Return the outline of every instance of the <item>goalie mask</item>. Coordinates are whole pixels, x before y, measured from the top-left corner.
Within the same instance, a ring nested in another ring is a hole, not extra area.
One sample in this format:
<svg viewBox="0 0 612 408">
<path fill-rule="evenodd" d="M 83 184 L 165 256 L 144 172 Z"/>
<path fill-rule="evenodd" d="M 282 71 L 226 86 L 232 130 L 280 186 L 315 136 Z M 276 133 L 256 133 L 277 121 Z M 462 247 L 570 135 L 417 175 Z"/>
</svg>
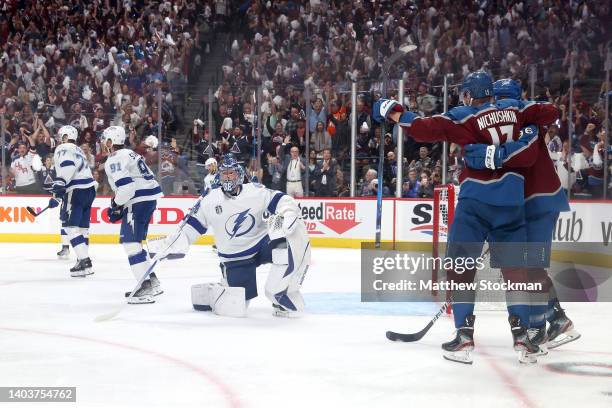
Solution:
<svg viewBox="0 0 612 408">
<path fill-rule="evenodd" d="M 245 176 L 245 171 L 232 154 L 226 154 L 218 168 L 219 179 L 219 183 L 223 192 L 229 194 L 235 194 L 237 190 L 238 186 L 242 184 Z"/>
</svg>

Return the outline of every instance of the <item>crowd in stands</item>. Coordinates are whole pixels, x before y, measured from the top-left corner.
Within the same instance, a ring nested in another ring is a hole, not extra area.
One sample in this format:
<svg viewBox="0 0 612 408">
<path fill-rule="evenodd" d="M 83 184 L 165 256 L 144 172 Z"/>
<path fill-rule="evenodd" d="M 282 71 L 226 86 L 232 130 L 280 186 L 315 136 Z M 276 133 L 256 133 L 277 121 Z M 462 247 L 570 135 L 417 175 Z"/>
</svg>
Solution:
<svg viewBox="0 0 612 408">
<path fill-rule="evenodd" d="M 189 126 L 200 180 L 206 173 L 205 160 L 232 151 L 263 184 L 295 195 L 348 196 L 351 128 L 351 82 L 357 82 L 357 195 L 375 196 L 379 188 L 377 174 L 379 148 L 382 142 L 384 153 L 382 193 L 390 197 L 400 188 L 404 197 L 431 197 L 434 186 L 442 182 L 442 150 L 439 143 L 424 144 L 405 137 L 404 157 L 397 157 L 397 130 L 383 129 L 371 119 L 372 103 L 381 96 L 381 76 L 384 62 L 403 45 L 414 44 L 417 48 L 390 67 L 386 95 L 397 98 L 397 78 L 405 81 L 403 106 L 427 116 L 443 111 L 442 85 L 445 77 L 457 85 L 468 71 L 487 69 L 496 79 L 510 77 L 520 81 L 528 97 L 530 76 L 535 66 L 535 98 L 554 102 L 563 114 L 557 125 L 547 130 L 547 139 L 561 177 L 574 193 L 598 197 L 603 193 L 604 129 L 605 124 L 603 70 L 607 43 L 610 39 L 610 4 L 607 0 L 581 1 L 542 0 L 538 2 L 511 0 L 456 2 L 437 0 L 360 1 L 302 0 L 229 2 L 225 0 L 173 1 L 134 1 L 93 3 L 75 0 L 65 4 L 61 1 L 35 2 L 20 10 L 17 2 L 6 4 L 0 21 L 2 88 L 0 107 L 8 122 L 5 147 L 11 157 L 18 155 L 18 142 L 34 147 L 43 160 L 53 148 L 54 128 L 63 123 L 79 124 L 84 144 L 88 144 L 97 170 L 106 153 L 98 141 L 100 130 L 112 123 L 130 128 L 130 142 L 155 164 L 155 143 L 145 144 L 148 135 L 158 135 L 156 89 L 163 89 L 163 126 L 160 147 L 171 165 L 161 166 L 165 192 L 184 192 L 187 154 L 172 137 L 182 118 L 176 109 L 178 83 L 187 83 L 205 63 L 211 33 L 221 30 L 230 34 L 221 83 L 213 90 L 212 117 L 204 115 Z M 449 146 L 448 180 L 456 183 L 463 165 L 460 146 Z M 575 60 L 576 84 L 573 90 L 573 123 L 569 124 L 569 65 Z M 396 186 L 397 160 L 404 162 L 403 185 Z M 458 104 L 457 88 L 452 88 L 448 102 L 450 107 Z M 572 152 L 570 177 L 567 157 Z M 588 96 L 582 93 L 602 86 Z"/>
<path fill-rule="evenodd" d="M 9 191 L 15 190 L 23 182 L 31 181 L 30 176 L 20 177 L 18 173 L 28 172 L 24 160 L 35 154 L 44 167 L 52 165 L 52 153 L 59 142 L 56 131 L 63 125 L 70 124 L 79 130 L 79 144 L 89 159 L 89 164 L 98 179 L 100 192 L 108 193 L 103 164 L 110 151 L 101 141 L 101 132 L 110 125 L 123 126 L 129 134 L 129 147 L 147 154 L 154 164 L 159 156 L 164 161 L 160 167 L 168 181 L 177 176 L 181 153 L 172 135 L 181 125 L 180 107 L 187 85 L 197 76 L 206 52 L 210 51 L 211 34 L 217 18 L 213 2 L 116 0 L 96 1 L 72 0 L 45 0 L 41 1 L 4 1 L 0 6 L 0 112 L 3 118 L 0 144 L 5 166 L 2 175 Z M 157 143 L 164 151 L 160 154 L 150 154 Z M 166 193 L 173 193 L 171 183 L 166 183 Z M 44 182 L 37 177 L 36 184 L 40 189 Z M 20 158 L 19 165 L 12 162 Z M 39 176 L 46 172 L 39 169 Z"/>
<path fill-rule="evenodd" d="M 359 94 L 357 102 L 358 129 L 356 158 L 359 170 L 357 192 L 362 195 L 375 195 L 378 189 L 377 158 L 381 139 L 384 151 L 383 194 L 392 196 L 399 187 L 404 197 L 431 197 L 433 187 L 442 181 L 440 144 L 421 144 L 406 138 L 404 149 L 404 185 L 395 186 L 397 167 L 396 131 L 381 135 L 381 128 L 371 120 L 371 105 L 381 94 L 380 78 L 385 61 L 403 45 L 413 44 L 419 47 L 389 68 L 388 96 L 397 98 L 397 78 L 405 81 L 404 106 L 427 116 L 443 111 L 442 85 L 445 75 L 456 84 L 470 71 L 484 68 L 496 78 L 513 78 L 520 81 L 527 97 L 532 67 L 536 76 L 536 99 L 553 101 L 563 113 L 559 123 L 551 128 L 547 137 L 561 173 L 567 170 L 566 156 L 570 146 L 576 156 L 571 189 L 575 192 L 600 196 L 603 191 L 601 179 L 603 151 L 599 142 L 604 139 L 603 85 L 599 98 L 585 99 L 580 91 L 601 84 L 606 42 L 610 40 L 610 4 L 605 1 L 579 2 L 542 1 L 538 2 L 502 1 L 450 2 L 432 0 L 414 1 L 362 1 L 348 2 L 311 0 L 274 2 L 248 1 L 233 15 L 240 29 L 234 33 L 226 64 L 222 67 L 224 81 L 214 94 L 211 135 L 203 136 L 203 129 L 194 128 L 201 163 L 211 154 L 232 150 L 241 154 L 253 172 L 267 185 L 301 194 L 308 189 L 310 196 L 347 195 L 351 113 L 350 86 L 356 80 Z M 255 133 L 256 119 L 252 113 L 259 107 L 262 113 L 262 142 L 261 163 L 253 163 L 250 149 Z M 450 146 L 448 180 L 456 182 L 462 167 L 460 146 Z M 568 70 L 572 58 L 576 67 L 573 103 L 573 132 L 568 127 L 569 82 Z M 450 92 L 449 107 L 458 105 L 457 92 Z M 296 190 L 291 184 L 297 176 L 303 186 Z"/>
</svg>

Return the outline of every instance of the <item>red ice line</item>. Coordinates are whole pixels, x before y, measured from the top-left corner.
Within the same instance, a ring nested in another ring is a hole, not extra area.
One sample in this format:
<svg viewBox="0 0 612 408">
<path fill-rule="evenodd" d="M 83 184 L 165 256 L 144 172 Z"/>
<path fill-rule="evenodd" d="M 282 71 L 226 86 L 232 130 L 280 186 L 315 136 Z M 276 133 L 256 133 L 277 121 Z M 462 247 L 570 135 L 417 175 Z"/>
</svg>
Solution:
<svg viewBox="0 0 612 408">
<path fill-rule="evenodd" d="M 212 374 L 202 368 L 174 357 L 161 353 L 133 346 L 105 340 L 96 339 L 75 335 L 35 330 L 14 328 L 0 327 L 0 330 L 52 336 L 84 341 L 135 351 L 148 355 L 154 356 L 162 360 L 165 360 L 189 370 L 205 378 L 207 381 L 218 389 L 226 400 L 229 407 L 234 408 L 240 408 L 241 404 L 237 394 L 232 391 L 230 387 Z"/>
</svg>

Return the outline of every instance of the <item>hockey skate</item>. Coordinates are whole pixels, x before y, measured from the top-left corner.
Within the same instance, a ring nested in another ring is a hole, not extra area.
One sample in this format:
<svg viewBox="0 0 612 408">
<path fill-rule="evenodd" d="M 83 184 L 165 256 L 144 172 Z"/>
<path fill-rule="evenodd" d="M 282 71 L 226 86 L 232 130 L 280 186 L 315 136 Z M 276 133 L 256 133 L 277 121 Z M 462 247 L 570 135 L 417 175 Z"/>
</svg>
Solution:
<svg viewBox="0 0 612 408">
<path fill-rule="evenodd" d="M 159 279 L 157 277 L 153 271 L 149 276 L 150 282 L 151 280 L 151 284 L 152 296 L 156 296 L 160 295 L 164 293 L 163 289 L 161 287 Z"/>
<path fill-rule="evenodd" d="M 529 353 L 532 357 L 544 356 L 548 354 L 548 350 L 546 344 L 548 340 L 546 329 L 546 325 L 536 328 L 529 328 L 527 331 L 528 337 L 531 343 L 539 348 L 539 351 L 533 354 Z"/>
<path fill-rule="evenodd" d="M 514 350 L 518 352 L 518 358 L 520 363 L 529 364 L 537 363 L 537 359 L 536 357 L 541 351 L 537 345 L 532 344 L 528 336 L 527 329 L 526 327 L 521 325 L 520 318 L 517 316 L 509 316 L 509 321 L 513 338 L 514 346 Z"/>
<path fill-rule="evenodd" d="M 554 316 L 550 324 L 547 335 L 548 335 L 548 340 L 547 344 L 548 349 L 553 349 L 581 338 L 581 334 L 574 329 L 573 322 L 565 315 L 564 311 L 557 301 L 554 306 Z"/>
<path fill-rule="evenodd" d="M 131 292 L 126 292 L 124 297 L 128 297 L 128 304 L 146 304 L 155 303 L 153 296 L 155 296 L 153 291 L 152 284 L 150 279 L 146 279 L 141 286 L 130 299 Z"/>
<path fill-rule="evenodd" d="M 273 316 L 277 317 L 292 318 L 300 317 L 301 316 L 301 312 L 288 309 L 280 305 L 276 304 L 272 304 L 273 308 Z"/>
<path fill-rule="evenodd" d="M 84 277 L 93 274 L 92 267 L 92 263 L 89 257 L 81 260 L 77 260 L 75 266 L 70 269 L 70 273 L 72 277 Z"/>
<path fill-rule="evenodd" d="M 474 343 L 473 339 L 475 315 L 468 315 L 465 320 L 464 325 L 456 330 L 456 337 L 450 341 L 442 344 L 442 349 L 444 350 L 443 357 L 448 360 L 465 364 L 473 364 L 472 353 L 474 349 Z"/>
<path fill-rule="evenodd" d="M 58 252 L 57 253 L 58 259 L 68 259 L 69 257 L 70 250 L 68 245 L 62 245 L 62 249 Z"/>
</svg>

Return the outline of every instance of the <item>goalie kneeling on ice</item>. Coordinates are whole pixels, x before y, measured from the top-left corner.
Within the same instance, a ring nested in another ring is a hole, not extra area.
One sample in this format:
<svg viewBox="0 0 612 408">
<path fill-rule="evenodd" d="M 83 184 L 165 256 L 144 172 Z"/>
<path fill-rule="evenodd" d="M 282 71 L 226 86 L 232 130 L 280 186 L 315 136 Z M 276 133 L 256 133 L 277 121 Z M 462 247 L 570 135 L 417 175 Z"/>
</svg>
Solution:
<svg viewBox="0 0 612 408">
<path fill-rule="evenodd" d="M 195 310 L 202 311 L 211 311 L 218 315 L 232 317 L 246 317 L 246 310 L 245 289 L 242 287 L 231 287 L 218 283 L 206 283 L 202 284 L 197 284 L 192 286 L 191 291 L 192 303 Z"/>
</svg>

